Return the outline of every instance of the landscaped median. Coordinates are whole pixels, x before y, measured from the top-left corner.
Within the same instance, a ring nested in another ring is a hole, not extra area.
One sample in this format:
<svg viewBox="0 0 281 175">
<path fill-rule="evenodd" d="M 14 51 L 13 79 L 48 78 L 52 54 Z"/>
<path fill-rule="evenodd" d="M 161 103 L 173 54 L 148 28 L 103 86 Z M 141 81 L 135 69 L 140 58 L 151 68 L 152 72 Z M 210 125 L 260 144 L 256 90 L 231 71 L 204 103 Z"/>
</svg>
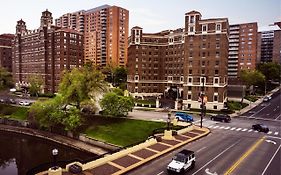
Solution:
<svg viewBox="0 0 281 175">
<path fill-rule="evenodd" d="M 119 175 L 129 171 L 139 166 L 160 156 L 180 147 L 188 143 L 207 135 L 210 131 L 206 128 L 201 128 L 197 126 L 192 125 L 188 127 L 178 131 L 173 136 L 173 140 L 166 140 L 164 136 L 162 139 L 151 138 L 140 144 L 126 149 L 119 152 L 115 153 L 85 164 L 82 164 L 78 162 L 74 162 L 66 166 L 66 169 L 62 171 L 69 173 L 70 167 L 75 164 L 81 167 L 84 174 L 96 174 L 111 175 L 111 174 L 115 175 Z"/>
</svg>

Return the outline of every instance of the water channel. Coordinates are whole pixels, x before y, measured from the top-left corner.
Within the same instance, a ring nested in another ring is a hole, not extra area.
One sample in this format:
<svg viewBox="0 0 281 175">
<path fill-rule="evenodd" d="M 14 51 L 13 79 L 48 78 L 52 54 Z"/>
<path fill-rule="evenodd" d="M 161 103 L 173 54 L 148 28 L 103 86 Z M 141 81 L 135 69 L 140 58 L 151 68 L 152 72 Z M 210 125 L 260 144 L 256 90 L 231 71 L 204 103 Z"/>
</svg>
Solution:
<svg viewBox="0 0 281 175">
<path fill-rule="evenodd" d="M 58 157 L 57 156 L 58 161 L 67 161 L 77 159 L 84 161 L 95 159 L 96 155 L 81 151 L 58 144 L 53 142 L 30 136 L 7 132 L 0 131 L 0 175 L 24 175 L 31 169 L 40 165 L 48 163 L 53 162 L 52 149 L 57 148 L 59 152 Z"/>
</svg>

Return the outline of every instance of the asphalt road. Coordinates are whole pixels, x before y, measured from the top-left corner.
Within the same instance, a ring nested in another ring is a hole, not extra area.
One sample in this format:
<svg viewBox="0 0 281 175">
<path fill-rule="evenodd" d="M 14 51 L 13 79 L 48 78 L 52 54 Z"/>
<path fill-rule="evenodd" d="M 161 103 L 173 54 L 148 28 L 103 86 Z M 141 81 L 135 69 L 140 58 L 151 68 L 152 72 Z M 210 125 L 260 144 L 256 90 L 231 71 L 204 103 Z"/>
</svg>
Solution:
<svg viewBox="0 0 281 175">
<path fill-rule="evenodd" d="M 243 114 L 244 117 L 254 118 L 257 119 L 272 120 L 276 120 L 281 121 L 281 107 L 280 109 L 281 101 L 281 95 L 280 90 L 279 90 L 272 95 L 272 99 L 266 102 L 263 102 L 251 110 Z"/>
<path fill-rule="evenodd" d="M 265 175 L 281 175 L 281 153 L 280 149 L 281 145 L 280 94 L 280 90 L 278 93 L 274 94 L 269 102 L 264 102 L 257 106 L 240 117 L 235 118 L 229 123 L 214 122 L 204 117 L 203 126 L 210 128 L 211 134 L 199 140 L 188 144 L 179 149 L 169 153 L 130 172 L 126 175 L 167 175 L 166 168 L 174 155 L 183 148 L 195 151 L 196 157 L 196 165 L 194 169 L 186 172 L 186 174 L 211 175 L 231 174 L 244 175 L 250 175 L 254 174 Z M 134 118 L 159 121 L 167 121 L 167 113 L 159 113 L 144 111 L 137 111 L 133 113 Z M 268 133 L 261 133 L 253 130 L 251 126 L 257 123 L 262 123 L 268 126 L 270 130 Z M 196 125 L 200 124 L 200 116 L 194 116 Z"/>
<path fill-rule="evenodd" d="M 227 126 L 227 124 L 223 123 L 222 124 L 213 122 L 213 125 L 219 126 L 219 128 L 211 129 L 212 133 L 206 137 L 186 145 L 181 148 L 180 149 L 167 154 L 156 160 L 146 164 L 126 174 L 129 175 L 163 175 L 167 174 L 166 167 L 175 153 L 184 148 L 195 151 L 196 157 L 196 167 L 192 170 L 189 171 L 185 174 L 196 174 L 200 175 L 204 174 L 217 175 L 223 174 L 231 170 L 230 174 L 261 174 L 280 175 L 281 172 L 280 167 L 280 146 L 280 137 L 272 136 L 267 134 L 246 130 L 248 131 L 242 131 L 243 129 L 239 130 L 239 131 L 227 129 L 220 129 L 220 127 Z"/>
</svg>

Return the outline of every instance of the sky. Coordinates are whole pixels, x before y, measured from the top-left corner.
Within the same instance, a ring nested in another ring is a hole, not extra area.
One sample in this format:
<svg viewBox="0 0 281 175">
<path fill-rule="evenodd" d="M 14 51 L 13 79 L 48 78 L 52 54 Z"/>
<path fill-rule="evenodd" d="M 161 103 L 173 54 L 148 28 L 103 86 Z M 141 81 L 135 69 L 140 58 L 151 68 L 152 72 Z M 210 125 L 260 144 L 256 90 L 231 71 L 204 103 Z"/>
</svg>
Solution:
<svg viewBox="0 0 281 175">
<path fill-rule="evenodd" d="M 264 27 L 277 21 L 281 21 L 281 0 L 122 0 L 118 1 L 110 0 L 8 0 L 1 3 L 0 10 L 0 34 L 7 33 L 15 33 L 15 27 L 18 20 L 23 19 L 26 23 L 27 29 L 32 30 L 37 29 L 40 24 L 41 13 L 47 9 L 53 14 L 53 18 L 55 19 L 66 13 L 82 10 L 87 10 L 105 4 L 118 6 L 129 10 L 129 29 L 135 26 L 139 26 L 143 28 L 143 32 L 148 33 L 160 32 L 161 30 L 174 29 L 184 27 L 184 19 L 185 13 L 194 10 L 199 11 L 202 15 L 202 19 L 215 18 L 228 18 L 230 24 L 236 24 L 252 22 L 258 22 L 258 27 Z"/>
</svg>

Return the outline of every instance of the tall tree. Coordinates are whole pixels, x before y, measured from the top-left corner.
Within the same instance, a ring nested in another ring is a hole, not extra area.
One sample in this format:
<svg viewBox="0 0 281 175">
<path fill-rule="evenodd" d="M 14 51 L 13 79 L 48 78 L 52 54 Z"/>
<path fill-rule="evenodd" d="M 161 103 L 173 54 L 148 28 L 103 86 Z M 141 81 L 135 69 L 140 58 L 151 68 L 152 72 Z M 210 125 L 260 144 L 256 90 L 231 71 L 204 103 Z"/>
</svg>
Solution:
<svg viewBox="0 0 281 175">
<path fill-rule="evenodd" d="M 248 86 L 246 87 L 250 87 L 252 85 L 256 85 L 260 84 L 260 83 L 265 81 L 265 77 L 260 71 L 254 70 L 242 70 L 240 74 L 241 81 L 242 80 L 245 84 L 246 85 Z"/>
<path fill-rule="evenodd" d="M 62 80 L 59 87 L 59 93 L 63 95 L 63 98 L 66 104 L 70 104 L 75 105 L 79 110 L 81 107 L 81 102 L 92 98 L 99 93 L 106 91 L 107 87 L 107 83 L 104 81 L 104 77 L 103 74 L 96 70 L 88 67 L 86 69 L 85 67 L 80 69 L 75 68 L 70 72 L 65 72 Z"/>
<path fill-rule="evenodd" d="M 114 76 L 113 83 L 114 81 L 114 86 L 118 87 L 124 90 L 126 89 L 127 75 L 127 69 L 123 67 L 116 67 L 114 70 Z"/>
<path fill-rule="evenodd" d="M 12 74 L 5 69 L 6 68 L 0 67 L 0 89 L 4 89 L 13 87 L 13 85 Z"/>
<path fill-rule="evenodd" d="M 258 70 L 264 74 L 267 81 L 270 80 L 271 80 L 275 81 L 280 82 L 281 74 L 281 65 L 277 63 L 270 62 L 268 63 L 262 63 L 258 64 L 257 69 Z"/>
<path fill-rule="evenodd" d="M 114 92 L 110 92 L 104 95 L 105 96 L 101 99 L 100 104 L 102 108 L 105 115 L 116 116 L 114 117 L 123 116 L 127 116 L 129 111 L 131 111 L 134 105 L 134 103 L 133 98 L 129 96 L 130 97 L 122 96 L 124 95 L 119 93 L 121 92 L 118 90 Z"/>
<path fill-rule="evenodd" d="M 29 77 L 28 81 L 30 84 L 29 88 L 28 89 L 31 96 L 38 96 L 39 92 L 40 94 L 41 86 L 43 85 L 43 81 L 42 80 L 39 76 L 35 75 L 33 75 Z"/>
</svg>

